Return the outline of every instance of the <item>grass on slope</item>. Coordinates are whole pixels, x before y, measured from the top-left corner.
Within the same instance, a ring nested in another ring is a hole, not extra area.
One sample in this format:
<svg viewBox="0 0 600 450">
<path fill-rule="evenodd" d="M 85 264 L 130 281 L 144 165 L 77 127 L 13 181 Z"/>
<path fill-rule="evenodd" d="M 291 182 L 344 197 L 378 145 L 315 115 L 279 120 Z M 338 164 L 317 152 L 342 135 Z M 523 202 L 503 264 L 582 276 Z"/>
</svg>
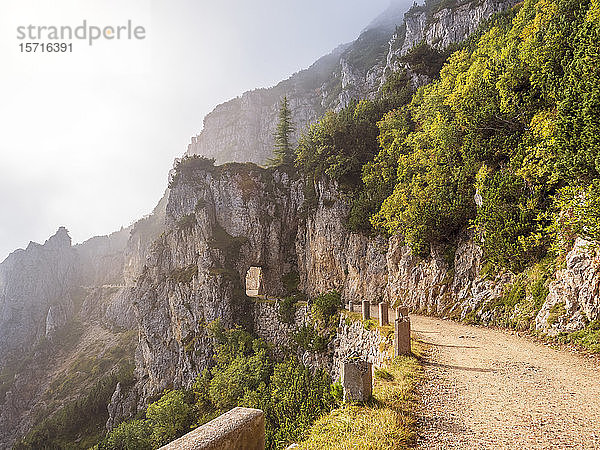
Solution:
<svg viewBox="0 0 600 450">
<path fill-rule="evenodd" d="M 319 419 L 311 428 L 305 441 L 299 444 L 301 449 L 311 450 L 324 449 L 348 449 L 352 448 L 369 449 L 398 449 L 410 447 L 416 441 L 416 420 L 414 415 L 417 399 L 415 388 L 422 376 L 421 367 L 417 357 L 409 356 L 393 359 L 385 369 L 376 370 L 373 399 L 366 404 L 346 404 Z"/>
</svg>

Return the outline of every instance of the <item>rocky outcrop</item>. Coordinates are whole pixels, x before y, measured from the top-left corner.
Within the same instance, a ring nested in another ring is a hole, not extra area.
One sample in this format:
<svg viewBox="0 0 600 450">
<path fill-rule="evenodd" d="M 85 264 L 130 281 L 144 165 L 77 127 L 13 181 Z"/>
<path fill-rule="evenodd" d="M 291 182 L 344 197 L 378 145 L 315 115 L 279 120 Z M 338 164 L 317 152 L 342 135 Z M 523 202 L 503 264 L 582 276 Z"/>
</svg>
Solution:
<svg viewBox="0 0 600 450">
<path fill-rule="evenodd" d="M 179 177 L 171 190 L 167 207 L 167 230 L 155 243 L 145 269 L 140 276 L 132 296 L 140 331 L 140 344 L 136 372 L 143 398 L 156 394 L 169 385 L 189 385 L 198 372 L 209 365 L 212 347 L 205 325 L 217 319 L 227 328 L 238 324 L 249 326 L 251 314 L 249 302 L 245 295 L 244 281 L 250 266 L 263 267 L 263 286 L 275 295 L 283 292 L 282 278 L 295 267 L 295 250 L 294 243 L 299 222 L 298 212 L 303 200 L 300 182 L 290 178 L 285 172 L 264 170 L 252 165 L 230 164 L 221 167 L 195 170 Z"/>
<path fill-rule="evenodd" d="M 557 271 L 553 281 L 549 285 L 549 291 L 546 301 L 536 317 L 536 328 L 552 335 L 562 332 L 570 332 L 580 330 L 589 323 L 600 319 L 600 304 L 598 300 L 600 292 L 600 261 L 597 249 L 591 242 L 578 238 L 570 251 L 566 254 L 564 266 Z"/>
<path fill-rule="evenodd" d="M 31 242 L 26 249 L 13 252 L 0 266 L 0 363 L 11 353 L 15 351 L 22 352 L 43 337 L 49 336 L 71 316 L 74 307 L 71 295 L 71 290 L 77 275 L 77 256 L 71 245 L 71 240 L 66 229 L 62 227 L 42 245 Z"/>
<path fill-rule="evenodd" d="M 332 183 L 321 181 L 316 186 L 318 202 L 316 208 L 307 218 L 304 227 L 298 231 L 296 243 L 296 252 L 298 256 L 298 271 L 300 275 L 300 288 L 311 296 L 333 290 L 339 291 L 345 300 L 358 302 L 364 299 L 384 299 L 387 281 L 386 264 L 387 239 L 380 238 L 370 239 L 362 234 L 349 232 L 345 224 L 349 209 L 347 202 Z"/>
<path fill-rule="evenodd" d="M 128 227 L 105 236 L 97 236 L 75 246 L 74 249 L 78 256 L 78 277 L 81 285 L 88 286 L 96 286 L 121 284 L 123 279 L 123 270 L 125 259 L 125 255 L 124 251 L 130 237 L 132 227 Z"/>
<path fill-rule="evenodd" d="M 292 324 L 280 324 L 277 304 L 256 302 L 245 296 L 245 280 L 249 267 L 261 267 L 264 290 L 271 297 L 285 293 L 283 278 L 296 272 L 300 279 L 299 288 L 310 296 L 337 289 L 345 301 L 388 301 L 394 305 L 404 305 L 414 312 L 464 319 L 470 317 L 484 323 L 495 323 L 498 315 L 512 312 L 497 308 L 518 278 L 509 272 L 485 273 L 482 251 L 469 231 L 464 231 L 452 246 L 432 247 L 429 257 L 415 256 L 401 237 L 370 237 L 348 231 L 345 222 L 348 211 L 347 201 L 333 182 L 321 181 L 314 186 L 318 198 L 312 210 L 304 200 L 305 183 L 279 170 L 265 169 L 249 164 L 229 164 L 223 166 L 199 168 L 182 172 L 172 186 L 166 211 L 166 230 L 156 242 L 138 283 L 129 293 L 140 329 L 140 340 L 136 370 L 140 398 L 147 398 L 171 386 L 189 386 L 197 374 L 211 364 L 212 344 L 206 325 L 218 318 L 225 327 L 243 325 L 281 348 L 290 344 L 289 335 L 306 320 L 306 307 L 300 308 Z M 594 320 L 598 313 L 597 293 L 599 280 L 596 257 L 581 241 L 567 256 L 567 267 L 557 274 L 538 320 L 540 324 L 557 299 L 567 299 L 565 307 L 569 313 L 561 330 L 580 329 L 586 320 Z M 335 360 L 301 354 L 307 365 L 326 367 L 335 376 Z M 342 323 L 338 332 L 340 339 L 369 339 Z M 331 347 L 340 360 L 346 346 L 338 343 Z M 351 347 L 362 353 L 380 341 L 362 347 L 355 342 Z M 365 353 L 376 362 L 381 355 Z"/>
<path fill-rule="evenodd" d="M 108 406 L 109 417 L 106 426 L 109 431 L 121 422 L 133 416 L 137 411 L 138 398 L 135 390 L 128 387 L 124 387 L 118 382 L 115 391 Z"/>
<path fill-rule="evenodd" d="M 45 410 L 47 399 L 54 395 L 54 391 L 48 390 L 54 377 L 65 376 L 56 372 L 58 363 L 65 360 L 66 347 L 76 346 L 72 359 L 83 357 L 90 348 L 102 347 L 102 339 L 111 342 L 112 338 L 137 327 L 130 292 L 139 271 L 143 268 L 150 245 L 163 230 L 166 204 L 166 200 L 159 204 L 152 214 L 132 226 L 106 236 L 96 237 L 73 247 L 67 230 L 62 227 L 42 245 L 31 242 L 27 249 L 14 251 L 0 266 L 0 368 L 3 378 L 0 388 L 0 448 L 10 448 L 15 439 L 27 433 L 36 414 Z M 128 404 L 138 405 L 135 397 L 121 409 L 121 414 L 129 414 Z M 95 344 L 81 346 L 82 339 Z M 128 346 L 129 358 L 133 360 L 133 351 Z M 81 327 L 88 333 L 73 333 Z"/>
</svg>

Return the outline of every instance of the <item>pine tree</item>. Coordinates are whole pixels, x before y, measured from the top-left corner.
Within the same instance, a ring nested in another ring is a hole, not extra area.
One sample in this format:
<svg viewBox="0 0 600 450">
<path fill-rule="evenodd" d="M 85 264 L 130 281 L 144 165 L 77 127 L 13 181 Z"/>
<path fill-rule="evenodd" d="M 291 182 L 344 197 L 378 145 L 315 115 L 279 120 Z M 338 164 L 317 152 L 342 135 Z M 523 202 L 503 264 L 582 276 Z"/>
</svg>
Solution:
<svg viewBox="0 0 600 450">
<path fill-rule="evenodd" d="M 291 136 L 293 133 L 295 128 L 293 123 L 291 110 L 289 109 L 287 97 L 285 95 L 280 103 L 279 120 L 275 134 L 274 133 L 275 142 L 273 154 L 273 158 L 269 159 L 266 163 L 271 167 L 275 167 L 284 165 L 291 166 L 294 162 L 295 157 L 293 147 L 291 141 Z"/>
</svg>

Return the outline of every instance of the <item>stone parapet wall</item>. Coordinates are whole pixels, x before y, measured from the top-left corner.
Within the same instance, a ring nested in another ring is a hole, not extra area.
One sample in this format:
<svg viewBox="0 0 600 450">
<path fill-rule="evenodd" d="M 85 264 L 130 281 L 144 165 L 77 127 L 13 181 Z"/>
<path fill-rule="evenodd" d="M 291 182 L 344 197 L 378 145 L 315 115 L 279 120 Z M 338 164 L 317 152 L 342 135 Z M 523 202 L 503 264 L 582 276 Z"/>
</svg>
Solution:
<svg viewBox="0 0 600 450">
<path fill-rule="evenodd" d="M 213 420 L 199 427 L 180 438 L 162 447 L 161 450 L 265 450 L 265 423 L 263 411 L 256 409 L 236 407 Z"/>
<path fill-rule="evenodd" d="M 314 353 L 306 351 L 299 355 L 304 364 L 314 369 L 320 368 L 324 369 L 331 375 L 333 380 L 340 380 L 343 361 L 350 357 L 355 357 L 372 363 L 374 367 L 380 367 L 392 355 L 393 333 L 392 326 L 389 330 L 389 336 L 383 332 L 386 328 L 376 327 L 370 330 L 366 329 L 362 321 L 352 321 L 344 311 L 341 315 L 336 335 L 330 343 L 326 352 L 322 353 Z M 304 324 L 309 322 L 309 307 L 305 305 L 296 306 L 294 321 L 290 324 L 281 322 L 279 315 L 279 305 L 274 301 L 254 300 L 252 309 L 254 328 L 255 333 L 261 338 L 273 344 L 276 351 L 280 351 L 291 344 L 294 333 Z"/>
</svg>

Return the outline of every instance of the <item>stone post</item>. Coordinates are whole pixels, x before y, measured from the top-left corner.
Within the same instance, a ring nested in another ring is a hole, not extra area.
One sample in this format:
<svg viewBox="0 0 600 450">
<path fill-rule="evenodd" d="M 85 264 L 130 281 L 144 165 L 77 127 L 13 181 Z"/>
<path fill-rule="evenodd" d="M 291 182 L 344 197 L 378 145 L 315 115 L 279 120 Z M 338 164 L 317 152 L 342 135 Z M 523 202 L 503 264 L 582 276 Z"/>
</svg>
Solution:
<svg viewBox="0 0 600 450">
<path fill-rule="evenodd" d="M 343 398 L 344 402 L 363 402 L 369 400 L 372 394 L 372 363 L 363 360 L 353 359 L 347 359 L 343 364 L 342 368 L 341 381 L 343 388 Z"/>
<path fill-rule="evenodd" d="M 408 307 L 403 306 L 399 306 L 401 307 L 396 308 L 396 319 L 400 319 L 404 317 L 408 317 Z"/>
<path fill-rule="evenodd" d="M 363 300 L 362 303 L 362 312 L 363 320 L 367 320 L 370 319 L 370 301 L 366 300 Z"/>
<path fill-rule="evenodd" d="M 406 355 L 411 354 L 410 327 L 410 321 L 407 316 L 406 318 L 395 319 L 394 342 L 394 356 Z"/>
<path fill-rule="evenodd" d="M 348 306 L 348 311 L 353 312 L 354 312 L 354 305 L 353 301 L 349 301 Z"/>
<path fill-rule="evenodd" d="M 380 302 L 378 306 L 379 306 L 379 324 L 380 326 L 384 326 L 389 325 L 388 307 L 388 303 L 386 302 Z"/>
</svg>

